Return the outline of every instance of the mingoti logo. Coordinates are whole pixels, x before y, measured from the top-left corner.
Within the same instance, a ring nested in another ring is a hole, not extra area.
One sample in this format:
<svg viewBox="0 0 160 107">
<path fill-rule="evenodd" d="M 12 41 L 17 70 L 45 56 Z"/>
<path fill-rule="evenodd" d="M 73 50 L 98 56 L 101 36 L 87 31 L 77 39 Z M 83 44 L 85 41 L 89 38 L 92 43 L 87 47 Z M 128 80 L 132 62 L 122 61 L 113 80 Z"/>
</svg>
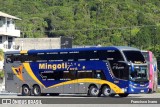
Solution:
<svg viewBox="0 0 160 107">
<path fill-rule="evenodd" d="M 68 70 L 78 70 L 78 68 L 81 69 L 85 69 L 86 67 L 85 66 L 81 66 L 81 64 L 79 63 L 74 62 L 70 62 L 66 63 L 68 62 L 65 62 L 56 64 L 46 63 L 39 63 L 39 67 L 40 71 L 41 69 L 45 70 L 43 69 L 52 70 L 59 70 L 63 69 Z"/>
<path fill-rule="evenodd" d="M 16 67 L 12 67 L 12 70 L 17 77 L 22 81 L 24 81 L 23 75 L 22 74 L 23 66 L 21 64 L 20 66 L 15 68 Z"/>
<path fill-rule="evenodd" d="M 65 69 L 69 68 L 69 64 L 68 66 L 67 63 L 55 64 L 41 63 L 39 65 L 39 69 L 50 69 L 54 70 L 61 69 Z"/>
</svg>

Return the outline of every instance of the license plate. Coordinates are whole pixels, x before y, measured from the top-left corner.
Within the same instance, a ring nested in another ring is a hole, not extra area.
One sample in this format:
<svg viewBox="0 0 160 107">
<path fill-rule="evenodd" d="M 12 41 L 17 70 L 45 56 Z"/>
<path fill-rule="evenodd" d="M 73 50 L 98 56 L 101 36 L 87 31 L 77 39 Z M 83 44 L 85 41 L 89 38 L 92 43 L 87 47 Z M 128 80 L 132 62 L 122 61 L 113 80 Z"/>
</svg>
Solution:
<svg viewBox="0 0 160 107">
<path fill-rule="evenodd" d="M 144 90 L 139 91 L 142 92 L 144 92 Z"/>
</svg>

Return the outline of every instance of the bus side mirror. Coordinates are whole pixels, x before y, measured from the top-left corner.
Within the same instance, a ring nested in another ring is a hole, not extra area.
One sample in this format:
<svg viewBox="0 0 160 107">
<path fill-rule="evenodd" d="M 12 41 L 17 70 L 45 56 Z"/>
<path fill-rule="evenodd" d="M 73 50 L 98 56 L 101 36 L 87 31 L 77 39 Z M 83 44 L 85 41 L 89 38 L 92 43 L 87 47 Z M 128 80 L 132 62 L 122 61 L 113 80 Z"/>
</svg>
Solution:
<svg viewBox="0 0 160 107">
<path fill-rule="evenodd" d="M 131 65 L 131 72 L 134 72 L 134 66 L 132 62 Z"/>
</svg>

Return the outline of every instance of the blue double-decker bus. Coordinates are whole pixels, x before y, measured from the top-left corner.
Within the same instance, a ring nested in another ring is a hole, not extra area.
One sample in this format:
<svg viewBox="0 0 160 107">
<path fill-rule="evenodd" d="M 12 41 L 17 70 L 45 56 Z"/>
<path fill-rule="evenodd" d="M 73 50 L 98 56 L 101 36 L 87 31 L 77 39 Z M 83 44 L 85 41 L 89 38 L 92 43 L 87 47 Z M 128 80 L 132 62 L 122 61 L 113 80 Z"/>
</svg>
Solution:
<svg viewBox="0 0 160 107">
<path fill-rule="evenodd" d="M 5 64 L 4 64 L 6 88 L 7 91 L 20 93 L 25 96 L 33 95 L 38 96 L 48 94 L 56 96 L 63 93 L 81 94 L 83 93 L 89 96 L 114 96 L 117 94 L 121 97 L 126 97 L 130 94 L 141 93 L 147 93 L 148 91 L 149 80 L 148 75 L 148 68 L 144 58 L 140 50 L 135 48 L 123 46 L 112 46 L 108 47 L 101 47 L 83 48 L 61 49 L 36 50 L 5 52 Z"/>
</svg>

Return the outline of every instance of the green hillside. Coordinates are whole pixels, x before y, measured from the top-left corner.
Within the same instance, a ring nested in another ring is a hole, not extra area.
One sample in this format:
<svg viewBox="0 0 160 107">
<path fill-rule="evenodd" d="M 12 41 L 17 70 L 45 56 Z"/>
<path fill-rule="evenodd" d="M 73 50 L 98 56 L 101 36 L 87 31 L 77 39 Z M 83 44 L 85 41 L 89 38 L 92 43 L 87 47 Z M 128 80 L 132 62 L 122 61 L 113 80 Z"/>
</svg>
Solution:
<svg viewBox="0 0 160 107">
<path fill-rule="evenodd" d="M 17 25 L 22 31 L 21 37 L 31 37 L 35 38 L 40 37 L 50 37 L 67 36 L 72 37 L 75 45 L 93 45 L 100 44 L 105 46 L 112 45 L 127 45 L 137 47 L 141 49 L 149 49 L 153 51 L 158 55 L 158 51 L 160 50 L 160 18 L 160 0 L 0 0 L 0 11 L 5 12 L 9 14 L 14 15 L 22 19 L 22 21 L 17 21 Z"/>
</svg>

